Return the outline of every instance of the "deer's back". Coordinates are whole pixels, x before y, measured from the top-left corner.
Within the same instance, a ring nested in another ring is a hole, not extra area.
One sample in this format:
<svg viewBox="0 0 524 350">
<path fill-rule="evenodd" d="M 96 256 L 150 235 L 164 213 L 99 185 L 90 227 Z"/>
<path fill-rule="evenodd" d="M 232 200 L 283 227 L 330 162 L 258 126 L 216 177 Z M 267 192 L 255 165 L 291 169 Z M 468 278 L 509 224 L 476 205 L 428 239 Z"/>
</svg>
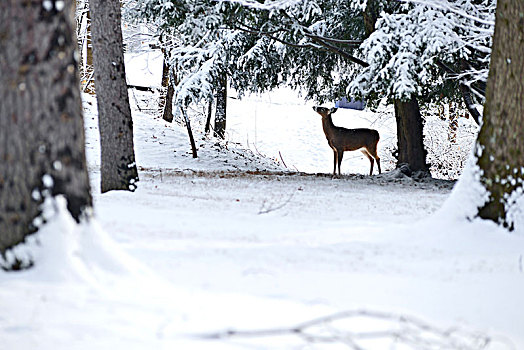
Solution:
<svg viewBox="0 0 524 350">
<path fill-rule="evenodd" d="M 338 127 L 336 127 L 331 143 L 334 148 L 340 149 L 344 151 L 350 151 L 357 150 L 361 148 L 371 148 L 375 147 L 378 142 L 380 137 L 378 131 L 371 129 L 365 128 L 349 129 Z"/>
</svg>

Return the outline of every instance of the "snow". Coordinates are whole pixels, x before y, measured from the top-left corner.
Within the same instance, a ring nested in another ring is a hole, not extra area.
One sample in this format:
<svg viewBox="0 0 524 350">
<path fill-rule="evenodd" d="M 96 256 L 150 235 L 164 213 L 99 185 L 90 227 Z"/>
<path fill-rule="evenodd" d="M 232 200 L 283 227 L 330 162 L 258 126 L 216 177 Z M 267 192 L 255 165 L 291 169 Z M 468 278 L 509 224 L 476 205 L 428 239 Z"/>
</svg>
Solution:
<svg viewBox="0 0 524 350">
<path fill-rule="evenodd" d="M 227 143 L 207 138 L 195 127 L 199 158 L 193 160 L 185 127 L 134 110 L 136 161 L 141 175 L 135 192 L 117 191 L 99 194 L 99 154 L 96 108 L 93 97 L 85 96 L 86 145 L 94 199 L 95 219 L 77 226 L 66 212 L 64 199 L 46 202 L 44 209 L 45 225 L 23 246 L 24 254 L 37 262 L 31 270 L 14 273 L 0 272 L 0 336 L 2 349 L 351 349 L 342 335 L 335 344 L 308 344 L 297 335 L 216 339 L 201 336 L 230 329 L 245 330 L 290 327 L 315 318 L 350 310 L 420 319 L 438 329 L 457 328 L 453 334 L 489 336 L 492 341 L 487 347 L 471 346 L 462 349 L 524 349 L 524 273 L 523 269 L 524 231 L 509 234 L 490 222 L 467 218 L 473 199 L 483 194 L 470 186 L 475 173 L 472 166 L 452 191 L 452 182 L 440 180 L 417 181 L 386 175 L 366 176 L 370 164 L 349 155 L 342 166 L 343 179 L 330 179 L 332 155 L 321 129 L 320 119 L 308 104 L 279 93 L 230 102 L 231 118 Z M 371 113 L 339 110 L 334 123 L 365 124 Z M 367 343 L 366 349 L 422 349 L 416 345 L 395 346 L 393 336 Z M 385 322 L 376 317 L 356 318 L 358 331 L 382 331 Z M 242 149 L 245 137 L 268 157 Z M 384 120 L 376 124 L 386 138 L 391 125 Z M 394 326 L 402 331 L 406 322 L 392 316 Z M 276 161 L 278 150 L 289 169 Z M 458 349 L 451 346 L 442 346 L 438 349 Z"/>
</svg>

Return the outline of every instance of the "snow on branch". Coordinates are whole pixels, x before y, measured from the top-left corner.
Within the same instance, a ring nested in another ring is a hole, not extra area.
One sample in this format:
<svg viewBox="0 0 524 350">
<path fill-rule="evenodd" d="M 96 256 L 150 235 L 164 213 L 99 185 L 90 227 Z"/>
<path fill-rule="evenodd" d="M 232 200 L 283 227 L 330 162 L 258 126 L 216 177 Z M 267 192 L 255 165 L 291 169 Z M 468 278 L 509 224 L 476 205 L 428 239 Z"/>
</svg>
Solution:
<svg viewBox="0 0 524 350">
<path fill-rule="evenodd" d="M 494 0 L 485 0 L 479 3 L 471 0 L 440 1 L 418 0 L 401 0 L 409 6 L 400 13 L 382 13 L 376 24 L 376 29 L 361 45 L 365 61 L 369 62 L 370 66 L 361 71 L 349 86 L 349 95 L 364 96 L 377 92 L 381 92 L 392 98 L 407 99 L 414 95 L 422 96 L 425 91 L 442 83 L 442 76 L 459 81 L 466 86 L 479 82 L 485 82 L 491 49 L 491 41 L 494 19 Z M 440 71 L 437 62 L 443 62 L 457 67 L 455 75 Z"/>
<path fill-rule="evenodd" d="M 267 0 L 262 2 L 254 0 L 219 0 L 219 2 L 237 4 L 244 7 L 253 9 L 262 10 L 269 10 L 267 11 L 284 9 L 289 7 L 294 6 L 303 2 L 303 0 Z"/>
<path fill-rule="evenodd" d="M 485 19 L 480 16 L 471 15 L 471 14 L 465 11 L 459 7 L 447 1 L 443 0 L 438 1 L 430 0 L 399 0 L 403 2 L 428 6 L 445 11 L 448 11 L 463 17 L 482 24 L 494 27 L 495 23 L 494 19 L 491 18 Z"/>
</svg>

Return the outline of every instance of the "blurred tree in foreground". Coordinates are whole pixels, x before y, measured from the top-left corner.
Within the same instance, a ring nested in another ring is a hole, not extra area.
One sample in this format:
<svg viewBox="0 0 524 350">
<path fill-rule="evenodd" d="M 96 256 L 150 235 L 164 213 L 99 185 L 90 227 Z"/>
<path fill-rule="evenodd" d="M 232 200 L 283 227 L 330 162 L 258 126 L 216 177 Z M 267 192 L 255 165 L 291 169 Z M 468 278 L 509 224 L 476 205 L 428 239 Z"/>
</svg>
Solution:
<svg viewBox="0 0 524 350">
<path fill-rule="evenodd" d="M 45 199 L 63 195 L 67 201 L 67 208 L 75 220 L 79 221 L 92 202 L 86 165 L 84 128 L 78 77 L 76 43 L 72 7 L 74 1 L 32 1 L 2 0 L 0 4 L 0 249 L 0 262 L 4 261 L 1 267 L 5 269 L 16 269 L 29 267 L 32 262 L 21 262 L 16 257 L 5 260 L 7 250 L 24 241 L 26 236 L 37 231 L 44 220 L 41 216 L 41 206 Z"/>
<path fill-rule="evenodd" d="M 524 177 L 524 26 L 524 0 L 499 0 L 497 6 L 494 39 L 486 95 L 486 100 L 482 127 L 478 137 L 476 148 L 477 161 L 480 168 L 480 181 L 488 193 L 489 197 L 487 201 L 479 210 L 478 215 L 482 218 L 492 220 L 505 226 L 512 230 L 514 225 L 512 214 L 517 209 L 515 203 L 522 196 Z"/>
</svg>

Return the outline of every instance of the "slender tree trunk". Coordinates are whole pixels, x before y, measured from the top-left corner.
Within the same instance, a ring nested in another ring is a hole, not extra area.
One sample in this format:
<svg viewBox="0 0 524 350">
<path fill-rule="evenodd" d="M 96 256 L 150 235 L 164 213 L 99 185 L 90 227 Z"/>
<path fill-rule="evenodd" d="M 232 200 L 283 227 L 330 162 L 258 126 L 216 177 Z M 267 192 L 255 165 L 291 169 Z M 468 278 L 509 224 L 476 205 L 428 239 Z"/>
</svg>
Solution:
<svg viewBox="0 0 524 350">
<path fill-rule="evenodd" d="M 129 102 L 124 63 L 121 25 L 120 0 L 91 0 L 90 7 L 92 18 L 93 52 L 99 121 L 101 149 L 101 189 L 102 193 L 112 190 L 135 190 L 138 176 L 135 160 L 133 141 L 133 124 Z"/>
<path fill-rule="evenodd" d="M 167 88 L 169 80 L 169 58 L 168 58 L 166 49 L 162 49 L 163 57 L 163 64 L 161 87 L 168 89 Z M 164 105 L 162 102 L 165 102 L 165 99 L 162 95 L 161 100 L 161 106 L 162 108 Z"/>
<path fill-rule="evenodd" d="M 483 207 L 479 208 L 478 215 L 485 219 L 489 219 L 501 224 L 513 230 L 513 224 L 508 212 L 516 195 L 522 192 L 524 177 L 524 55 L 523 47 L 524 43 L 524 2 L 520 0 L 498 0 L 496 15 L 496 20 L 489 75 L 487 85 L 483 122 L 478 138 L 476 147 L 481 173 L 480 181 L 489 193 L 489 198 Z"/>
<path fill-rule="evenodd" d="M 214 131 L 216 136 L 225 139 L 226 122 L 227 98 L 227 76 L 224 72 L 221 77 L 217 91 L 216 102 L 215 125 Z"/>
<path fill-rule="evenodd" d="M 480 114 L 479 112 L 474 105 L 471 95 L 471 92 L 469 88 L 464 84 L 460 83 L 459 86 L 464 102 L 468 111 L 474 120 L 477 124 L 478 125 L 480 125 Z"/>
<path fill-rule="evenodd" d="M 172 122 L 173 118 L 172 109 L 172 104 L 174 92 L 174 88 L 172 84 L 170 84 L 171 79 L 170 78 L 171 67 L 170 67 L 168 54 L 166 49 L 162 49 L 164 59 L 163 62 L 162 83 L 162 87 L 165 89 L 166 93 L 161 95 L 160 100 L 160 107 L 163 112 L 163 118 L 165 121 Z"/>
<path fill-rule="evenodd" d="M 184 118 L 187 130 L 191 145 L 193 158 L 198 158 L 196 146 L 193 135 L 192 130 L 190 123 L 190 121 L 185 111 L 185 110 L 181 109 Z"/>
<path fill-rule="evenodd" d="M 205 126 L 205 132 L 206 134 L 210 132 L 210 127 L 212 115 L 212 112 L 213 100 L 211 97 L 208 102 L 208 106 L 206 123 Z"/>
<path fill-rule="evenodd" d="M 419 105 L 415 97 L 406 102 L 398 100 L 394 100 L 395 114 L 397 129 L 398 153 L 397 166 L 407 163 L 412 171 L 428 171 L 428 167 L 426 163 L 426 157 L 427 153 L 423 144 L 423 124 L 422 117 L 420 113 Z"/>
<path fill-rule="evenodd" d="M 95 95 L 95 88 L 93 72 L 93 48 L 92 41 L 91 22 L 92 24 L 91 15 L 91 11 L 89 10 L 87 11 L 86 32 L 86 54 L 85 69 L 86 85 L 85 92 L 90 93 L 88 94 Z"/>
<path fill-rule="evenodd" d="M 173 118 L 173 114 L 172 109 L 173 105 L 174 89 L 174 73 L 171 68 L 170 70 L 169 68 L 170 73 L 168 76 L 169 78 L 167 84 L 167 89 L 164 104 L 163 115 L 163 119 L 168 122 L 172 122 Z"/>
<path fill-rule="evenodd" d="M 24 241 L 26 236 L 37 231 L 41 205 L 45 197 L 63 195 L 67 201 L 67 209 L 78 222 L 86 209 L 92 205 L 85 156 L 85 141 L 76 55 L 77 45 L 72 9 L 72 0 L 41 3 L 29 3 L 17 0 L 2 0 L 0 4 L 0 255 L 4 255 L 6 250 Z M 14 263 L 10 266 L 2 266 L 13 269 L 29 267 Z"/>
</svg>

